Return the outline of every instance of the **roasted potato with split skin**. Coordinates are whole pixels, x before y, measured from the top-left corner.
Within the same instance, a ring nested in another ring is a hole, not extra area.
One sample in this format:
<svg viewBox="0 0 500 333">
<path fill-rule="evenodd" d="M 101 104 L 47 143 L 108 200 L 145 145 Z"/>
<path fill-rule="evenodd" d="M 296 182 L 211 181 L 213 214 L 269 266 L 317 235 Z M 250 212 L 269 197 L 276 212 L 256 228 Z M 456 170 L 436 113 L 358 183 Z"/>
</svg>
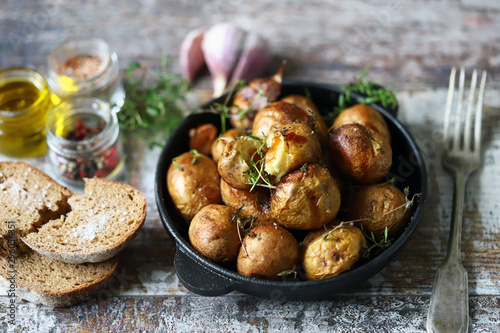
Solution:
<svg viewBox="0 0 500 333">
<path fill-rule="evenodd" d="M 326 145 L 328 141 L 328 128 L 322 116 L 314 103 L 310 99 L 305 96 L 299 95 L 289 95 L 282 98 L 281 101 L 289 103 L 297 106 L 302 109 L 308 113 L 311 119 L 308 121 L 314 124 L 313 128 L 317 135 L 319 140 L 322 145 Z"/>
<path fill-rule="evenodd" d="M 340 208 L 341 200 L 340 193 L 336 182 L 332 177 L 326 168 L 315 164 L 310 164 L 302 168 L 294 171 L 288 174 L 277 184 L 274 193 L 271 197 L 271 216 L 281 225 L 287 228 L 305 230 L 319 228 L 336 217 Z"/>
<path fill-rule="evenodd" d="M 234 140 L 237 136 L 245 135 L 245 133 L 242 129 L 233 128 L 228 130 L 224 133 L 220 135 L 220 137 L 214 140 L 211 147 L 211 152 L 213 160 L 214 160 L 217 164 L 219 160 L 225 145 L 230 141 Z"/>
<path fill-rule="evenodd" d="M 321 156 L 321 146 L 315 133 L 306 123 L 295 123 L 286 125 L 272 132 L 267 138 L 266 142 L 268 149 L 264 157 L 265 167 L 265 171 L 270 175 L 274 176 L 277 182 L 284 175 L 306 163 L 317 163 Z"/>
<path fill-rule="evenodd" d="M 287 230 L 277 225 L 261 225 L 250 230 L 244 238 L 237 260 L 237 272 L 246 276 L 271 280 L 277 280 L 280 278 L 279 274 L 285 271 L 290 271 L 294 269 L 297 263 L 298 255 L 298 243 L 294 236 Z"/>
<path fill-rule="evenodd" d="M 249 167 L 250 160 L 255 163 L 262 158 L 260 156 L 257 152 L 260 148 L 263 154 L 265 154 L 265 142 L 248 136 L 241 136 L 232 141 L 228 142 L 225 146 L 221 155 L 218 165 L 218 171 L 220 175 L 232 188 L 249 191 L 252 187 L 247 177 L 247 171 Z"/>
<path fill-rule="evenodd" d="M 381 136 L 377 133 L 360 124 L 345 124 L 330 133 L 330 140 L 329 147 L 333 162 L 343 174 L 362 184 L 372 184 L 380 180 L 390 171 L 392 164 L 392 150 L 390 144 Z"/>
<path fill-rule="evenodd" d="M 221 186 L 220 184 L 222 200 L 225 204 L 239 210 L 240 215 L 249 220 L 254 219 L 252 223 L 253 226 L 275 223 L 271 217 L 270 210 L 270 199 L 269 190 L 267 189 L 262 190 L 258 189 L 252 192 L 235 189 L 229 185 L 221 178 Z"/>
<path fill-rule="evenodd" d="M 335 119 L 333 124 L 331 128 L 332 131 L 336 129 L 345 124 L 353 123 L 357 123 L 363 125 L 371 130 L 376 132 L 380 135 L 390 144 L 391 140 L 390 132 L 387 124 L 383 116 L 379 112 L 369 105 L 363 104 L 357 104 L 342 111 Z"/>
<path fill-rule="evenodd" d="M 369 236 L 372 232 L 377 237 L 384 235 L 385 229 L 387 227 L 389 237 L 397 236 L 405 227 L 409 221 L 410 211 L 406 206 L 407 198 L 401 190 L 392 184 L 385 183 L 370 186 L 356 187 L 354 193 L 346 197 L 346 201 L 343 207 L 343 213 L 346 219 L 353 221 L 359 226 L 362 226 L 364 232 Z"/>
<path fill-rule="evenodd" d="M 361 230 L 353 225 L 336 220 L 331 223 L 328 223 L 325 227 L 310 231 L 300 245 L 299 256 L 299 262 L 301 262 L 304 272 L 308 280 L 316 280 L 334 276 L 351 269 L 358 260 L 362 257 L 366 240 Z"/>
<path fill-rule="evenodd" d="M 188 233 L 190 242 L 196 250 L 213 261 L 223 264 L 235 263 L 241 243 L 240 236 L 243 235 L 243 230 L 234 219 L 237 213 L 236 209 L 223 205 L 213 204 L 204 207 L 195 215 L 190 224 Z"/>
<path fill-rule="evenodd" d="M 309 119 L 309 114 L 302 109 L 292 104 L 280 101 L 269 104 L 258 112 L 255 117 L 252 130 L 252 135 L 260 137 L 266 137 L 277 128 L 281 128 L 285 125 L 298 121 L 307 122 Z"/>
<path fill-rule="evenodd" d="M 220 191 L 220 177 L 215 162 L 207 156 L 186 152 L 174 159 L 167 172 L 167 187 L 170 195 L 177 209 L 185 219 L 191 220 L 200 209 L 209 204 L 216 204 L 222 202 Z"/>
</svg>

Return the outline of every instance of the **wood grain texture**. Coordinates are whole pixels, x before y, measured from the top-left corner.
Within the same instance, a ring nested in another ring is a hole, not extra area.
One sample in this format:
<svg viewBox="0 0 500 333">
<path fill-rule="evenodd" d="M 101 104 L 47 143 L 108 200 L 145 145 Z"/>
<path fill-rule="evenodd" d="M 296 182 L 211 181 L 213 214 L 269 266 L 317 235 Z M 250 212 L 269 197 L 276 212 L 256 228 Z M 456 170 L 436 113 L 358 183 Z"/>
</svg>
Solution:
<svg viewBox="0 0 500 333">
<path fill-rule="evenodd" d="M 436 269 L 445 257 L 452 200 L 452 179 L 441 167 L 441 131 L 449 68 L 455 65 L 486 68 L 489 72 L 483 126 L 483 165 L 468 181 L 462 249 L 464 265 L 469 274 L 471 332 L 500 332 L 500 224 L 498 198 L 500 194 L 500 170 L 497 165 L 500 160 L 500 9 L 496 1 L 483 1 L 480 5 L 473 1 L 309 1 L 307 7 L 300 1 L 254 1 L 226 0 L 177 2 L 173 1 L 121 1 L 119 6 L 114 1 L 22 0 L 0 1 L 0 69 L 16 65 L 31 66 L 45 72 L 47 56 L 52 48 L 68 37 L 82 34 L 103 37 L 119 55 L 122 69 L 133 59 L 155 68 L 163 51 L 170 54 L 172 71 L 179 72 L 178 48 L 185 34 L 193 28 L 228 20 L 258 31 L 269 40 L 277 65 L 282 58 L 289 59 L 285 78 L 343 84 L 357 76 L 362 68 L 371 63 L 370 79 L 393 85 L 400 103 L 399 118 L 412 134 L 422 151 L 429 172 L 429 194 L 423 218 L 412 239 L 390 264 L 378 274 L 353 289 L 324 301 L 308 302 L 283 302 L 262 300 L 236 293 L 214 298 L 200 297 L 189 292 L 179 283 L 173 264 L 175 245 L 162 226 L 154 199 L 154 175 L 160 149 L 149 150 L 143 141 L 129 141 L 126 166 L 118 180 L 136 186 L 146 197 L 148 206 L 146 223 L 142 231 L 120 255 L 120 265 L 113 284 L 94 299 L 70 308 L 54 309 L 17 300 L 16 326 L 7 324 L 8 302 L 5 286 L 0 289 L 0 330 L 35 332 L 147 331 L 151 332 L 180 331 L 186 332 L 225 331 L 230 332 L 325 331 L 348 332 L 420 332 L 425 330 L 425 318 Z M 189 104 L 194 107 L 210 97 L 210 80 L 206 72 L 194 82 Z M 24 160 L 51 174 L 46 156 Z M 13 159 L 0 155 L 0 161 Z"/>
</svg>

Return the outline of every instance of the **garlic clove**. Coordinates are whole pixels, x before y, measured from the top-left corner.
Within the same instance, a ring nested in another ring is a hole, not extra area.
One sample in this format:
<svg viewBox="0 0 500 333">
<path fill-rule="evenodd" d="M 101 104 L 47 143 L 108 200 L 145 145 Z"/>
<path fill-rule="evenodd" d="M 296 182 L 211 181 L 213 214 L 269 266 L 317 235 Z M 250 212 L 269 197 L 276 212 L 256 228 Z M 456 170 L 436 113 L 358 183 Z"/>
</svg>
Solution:
<svg viewBox="0 0 500 333">
<path fill-rule="evenodd" d="M 204 65 L 205 63 L 204 55 L 202 50 L 201 45 L 206 29 L 200 28 L 191 31 L 186 35 L 181 45 L 180 52 L 180 64 L 183 75 L 190 83 L 195 76 Z"/>
<path fill-rule="evenodd" d="M 247 81 L 258 77 L 264 73 L 271 63 L 271 55 L 267 41 L 258 34 L 254 32 L 248 32 L 239 60 L 233 72 L 231 79 L 231 85 L 236 83 L 240 79 Z"/>
<path fill-rule="evenodd" d="M 238 61 L 245 38 L 246 32 L 240 28 L 231 23 L 220 23 L 213 26 L 205 32 L 201 45 L 205 59 L 206 64 L 211 74 L 214 87 L 213 95 L 216 97 L 222 95 L 233 70 Z"/>
</svg>

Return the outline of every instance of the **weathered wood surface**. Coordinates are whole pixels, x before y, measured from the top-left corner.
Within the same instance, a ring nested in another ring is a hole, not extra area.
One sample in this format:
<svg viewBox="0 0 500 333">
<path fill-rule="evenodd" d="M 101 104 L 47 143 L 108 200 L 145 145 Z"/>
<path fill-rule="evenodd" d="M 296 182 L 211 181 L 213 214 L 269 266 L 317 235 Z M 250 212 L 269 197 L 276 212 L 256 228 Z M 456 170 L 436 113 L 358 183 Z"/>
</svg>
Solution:
<svg viewBox="0 0 500 333">
<path fill-rule="evenodd" d="M 484 122 L 484 155 L 482 168 L 471 177 L 468 184 L 462 248 L 464 265 L 469 273 L 471 332 L 500 332 L 500 221 L 499 217 L 500 175 L 497 163 L 500 159 L 500 5 L 492 0 L 477 4 L 473 1 L 334 1 L 284 2 L 257 0 L 251 2 L 226 0 L 177 2 L 173 1 L 79 1 L 57 0 L 31 1 L 5 0 L 0 2 L 0 69 L 16 65 L 31 66 L 45 71 L 47 55 L 54 46 L 66 38 L 77 35 L 99 36 L 106 39 L 119 56 L 123 68 L 129 60 L 138 60 L 149 66 L 156 66 L 163 51 L 171 55 L 171 69 L 178 72 L 178 48 L 183 37 L 192 28 L 228 20 L 259 31 L 270 41 L 276 64 L 283 58 L 289 59 L 285 78 L 342 84 L 356 76 L 366 64 L 371 64 L 370 79 L 394 86 L 401 106 L 399 117 L 413 135 L 421 148 L 428 167 L 430 191 L 423 218 L 415 234 L 400 254 L 381 272 L 352 290 L 323 301 L 309 302 L 283 302 L 262 300 L 236 293 L 214 298 L 193 295 L 179 283 L 172 263 L 175 246 L 162 227 L 154 199 L 154 175 L 159 149 L 148 150 L 142 142 L 131 142 L 126 170 L 119 179 L 135 186 L 145 194 L 148 202 L 148 214 L 144 229 L 120 256 L 121 264 L 115 283 L 98 298 L 69 308 L 53 309 L 19 300 L 15 327 L 6 322 L 8 300 L 4 287 L 0 291 L 0 330 L 21 332 L 162 331 L 204 332 L 209 331 L 247 332 L 262 331 L 416 332 L 425 330 L 425 318 L 436 268 L 442 261 L 446 251 L 452 196 L 452 179 L 442 168 L 440 161 L 442 113 L 446 95 L 446 85 L 450 67 L 456 65 L 485 68 L 489 73 Z M 193 84 L 191 105 L 196 105 L 210 97 L 210 80 L 206 74 Z M 25 160 L 50 173 L 46 157 Z M 0 154 L 1 161 L 11 159 Z"/>
</svg>

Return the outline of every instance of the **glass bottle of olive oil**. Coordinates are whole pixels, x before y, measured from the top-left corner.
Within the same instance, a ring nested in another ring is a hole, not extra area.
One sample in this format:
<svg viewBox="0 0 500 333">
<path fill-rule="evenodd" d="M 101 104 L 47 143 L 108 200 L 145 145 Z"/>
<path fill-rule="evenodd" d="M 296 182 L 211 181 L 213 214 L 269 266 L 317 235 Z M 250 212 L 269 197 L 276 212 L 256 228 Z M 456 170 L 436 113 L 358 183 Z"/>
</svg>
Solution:
<svg viewBox="0 0 500 333">
<path fill-rule="evenodd" d="M 52 105 L 50 93 L 46 80 L 39 72 L 25 68 L 13 68 L 0 71 L 0 154 L 16 157 L 31 157 L 40 155 L 46 153 L 45 127 L 46 117 Z"/>
</svg>

